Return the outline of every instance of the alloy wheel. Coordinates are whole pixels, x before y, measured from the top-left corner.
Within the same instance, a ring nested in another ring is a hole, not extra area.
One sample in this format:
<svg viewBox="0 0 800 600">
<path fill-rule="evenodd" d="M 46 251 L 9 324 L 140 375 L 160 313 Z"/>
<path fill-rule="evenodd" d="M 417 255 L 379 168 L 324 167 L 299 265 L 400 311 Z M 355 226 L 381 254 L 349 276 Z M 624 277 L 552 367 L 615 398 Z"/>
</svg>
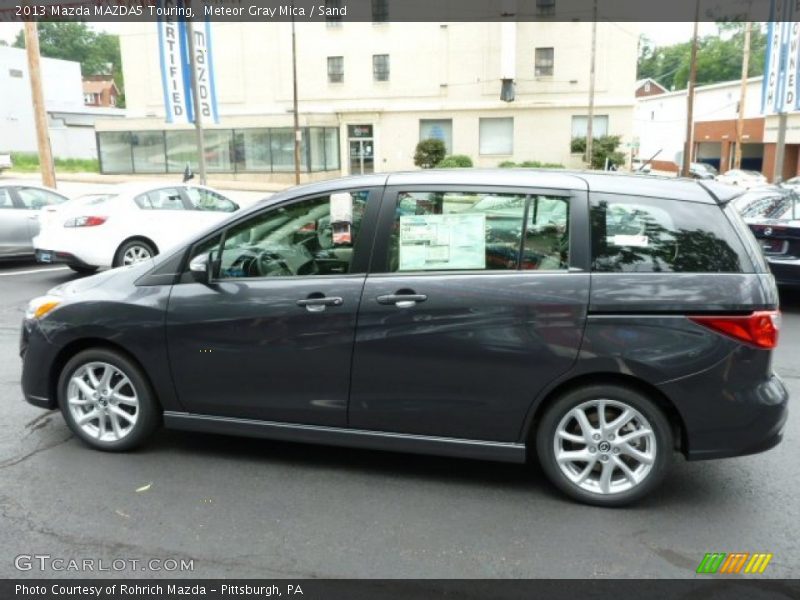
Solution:
<svg viewBox="0 0 800 600">
<path fill-rule="evenodd" d="M 123 255 L 123 265 L 131 265 L 148 259 L 152 256 L 150 251 L 147 247 L 139 245 L 130 245 L 125 251 Z"/>
<path fill-rule="evenodd" d="M 640 485 L 652 471 L 657 451 L 656 437 L 653 428 L 644 415 L 626 403 L 609 399 L 598 399 L 585 402 L 571 409 L 560 421 L 556 429 L 554 440 L 554 454 L 558 467 L 568 480 L 582 489 L 596 494 L 612 495 L 628 491 Z"/>
<path fill-rule="evenodd" d="M 76 425 L 89 436 L 101 442 L 115 442 L 121 440 L 133 431 L 139 416 L 139 399 L 136 389 L 127 375 L 117 367 L 105 362 L 89 362 L 75 370 L 68 382 L 66 399 L 70 413 Z"/>
</svg>

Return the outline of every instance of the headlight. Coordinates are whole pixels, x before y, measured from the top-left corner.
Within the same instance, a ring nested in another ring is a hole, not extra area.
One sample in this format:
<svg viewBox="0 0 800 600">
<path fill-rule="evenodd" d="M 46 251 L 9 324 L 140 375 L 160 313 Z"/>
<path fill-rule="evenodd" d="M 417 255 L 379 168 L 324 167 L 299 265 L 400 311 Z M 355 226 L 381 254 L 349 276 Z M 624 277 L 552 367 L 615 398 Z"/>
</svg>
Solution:
<svg viewBox="0 0 800 600">
<path fill-rule="evenodd" d="M 39 319 L 49 313 L 62 303 L 62 299 L 56 296 L 52 296 L 48 295 L 35 298 L 28 303 L 25 314 L 25 319 Z"/>
</svg>

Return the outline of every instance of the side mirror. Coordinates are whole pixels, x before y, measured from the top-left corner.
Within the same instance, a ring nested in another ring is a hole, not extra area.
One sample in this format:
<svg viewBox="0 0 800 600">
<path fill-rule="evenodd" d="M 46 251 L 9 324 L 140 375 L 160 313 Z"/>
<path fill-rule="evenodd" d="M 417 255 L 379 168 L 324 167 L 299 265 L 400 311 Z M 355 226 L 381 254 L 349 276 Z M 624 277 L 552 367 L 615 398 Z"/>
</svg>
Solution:
<svg viewBox="0 0 800 600">
<path fill-rule="evenodd" d="M 212 254 L 202 254 L 192 259 L 189 265 L 189 270 L 194 280 L 199 283 L 207 284 L 211 282 L 213 265 Z"/>
</svg>

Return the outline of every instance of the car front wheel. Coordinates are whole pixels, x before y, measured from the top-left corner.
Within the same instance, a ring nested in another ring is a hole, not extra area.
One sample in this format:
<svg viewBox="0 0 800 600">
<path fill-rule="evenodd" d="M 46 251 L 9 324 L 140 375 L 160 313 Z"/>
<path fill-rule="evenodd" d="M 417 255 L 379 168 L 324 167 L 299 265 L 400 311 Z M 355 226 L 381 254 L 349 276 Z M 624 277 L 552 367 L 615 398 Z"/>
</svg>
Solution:
<svg viewBox="0 0 800 600">
<path fill-rule="evenodd" d="M 143 442 L 156 428 L 160 421 L 160 410 L 148 383 L 140 369 L 129 359 L 120 353 L 100 348 L 82 351 L 68 361 L 61 373 L 58 385 L 58 397 L 60 408 L 69 427 L 84 443 L 96 449 L 108 451 L 124 451 L 135 447 Z"/>
<path fill-rule="evenodd" d="M 603 506 L 620 506 L 637 501 L 652 491 L 664 478 L 673 454 L 673 440 L 669 423 L 660 408 L 644 395 L 625 387 L 609 385 L 596 385 L 576 389 L 559 398 L 545 413 L 538 426 L 536 443 L 539 459 L 543 469 L 554 484 L 571 497 L 585 503 Z"/>
</svg>

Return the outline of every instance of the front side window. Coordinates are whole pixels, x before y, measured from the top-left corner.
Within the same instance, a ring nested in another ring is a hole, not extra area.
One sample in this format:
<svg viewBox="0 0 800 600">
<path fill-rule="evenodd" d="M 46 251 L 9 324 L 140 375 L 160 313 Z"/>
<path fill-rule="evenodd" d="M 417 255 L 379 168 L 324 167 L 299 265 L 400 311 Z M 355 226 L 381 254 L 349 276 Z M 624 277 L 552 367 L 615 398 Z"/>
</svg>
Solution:
<svg viewBox="0 0 800 600">
<path fill-rule="evenodd" d="M 538 77 L 553 76 L 554 68 L 554 48 L 550 47 L 540 47 L 535 49 L 535 76 Z"/>
<path fill-rule="evenodd" d="M 591 209 L 593 264 L 593 271 L 610 272 L 742 272 L 748 260 L 741 242 L 732 226 L 718 206 L 672 200 L 610 195 L 593 200 Z"/>
<path fill-rule="evenodd" d="M 220 212 L 235 212 L 236 206 L 233 202 L 221 195 L 208 189 L 192 187 L 187 187 L 186 192 L 189 198 L 191 206 L 196 210 Z"/>
<path fill-rule="evenodd" d="M 361 191 L 341 192 L 296 202 L 292 204 L 271 209 L 234 226 L 226 232 L 220 258 L 220 279 L 255 278 L 278 276 L 303 276 L 345 274 L 350 272 L 356 240 L 359 232 L 369 193 L 366 189 Z"/>
<path fill-rule="evenodd" d="M 47 206 L 59 204 L 67 200 L 64 197 L 49 191 L 36 188 L 22 187 L 17 189 L 18 195 L 27 209 L 37 210 Z"/>
<path fill-rule="evenodd" d="M 373 76 L 375 81 L 382 82 L 389 81 L 389 54 L 380 54 L 378 55 L 373 55 Z"/>
<path fill-rule="evenodd" d="M 568 263 L 568 203 L 566 199 L 514 194 L 452 191 L 448 192 L 401 192 L 398 197 L 389 255 L 389 271 L 502 270 L 566 268 Z"/>
<path fill-rule="evenodd" d="M 479 121 L 479 153 L 482 155 L 509 155 L 513 153 L 513 118 L 481 118 Z"/>
<path fill-rule="evenodd" d="M 344 79 L 344 60 L 342 56 L 333 56 L 327 58 L 328 79 L 329 83 L 342 83 Z"/>
<path fill-rule="evenodd" d="M 154 190 L 140 195 L 135 198 L 135 203 L 141 208 L 147 210 L 184 210 L 185 208 L 180 192 L 177 188 L 161 188 L 163 189 Z"/>
</svg>

